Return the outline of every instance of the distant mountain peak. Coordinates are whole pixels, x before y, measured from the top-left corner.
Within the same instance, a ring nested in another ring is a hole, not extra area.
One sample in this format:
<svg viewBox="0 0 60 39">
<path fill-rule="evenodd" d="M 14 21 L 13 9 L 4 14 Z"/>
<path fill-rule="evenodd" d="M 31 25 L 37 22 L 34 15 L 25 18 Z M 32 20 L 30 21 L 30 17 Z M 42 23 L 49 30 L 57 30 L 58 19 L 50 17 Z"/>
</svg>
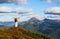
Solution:
<svg viewBox="0 0 60 39">
<path fill-rule="evenodd" d="M 38 19 L 36 17 L 32 17 L 31 19 Z"/>
<path fill-rule="evenodd" d="M 28 21 L 37 21 L 35 20 L 41 21 L 35 17 L 33 17 Z"/>
</svg>

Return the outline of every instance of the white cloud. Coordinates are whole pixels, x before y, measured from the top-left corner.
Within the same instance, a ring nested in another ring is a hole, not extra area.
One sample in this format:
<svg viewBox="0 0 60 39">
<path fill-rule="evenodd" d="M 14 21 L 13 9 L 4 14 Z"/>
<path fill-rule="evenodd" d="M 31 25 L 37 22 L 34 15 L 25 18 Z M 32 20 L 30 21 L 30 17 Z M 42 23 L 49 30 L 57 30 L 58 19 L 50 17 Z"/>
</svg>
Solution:
<svg viewBox="0 0 60 39">
<path fill-rule="evenodd" d="M 27 0 L 0 0 L 0 3 L 12 3 L 10 2 L 17 4 L 26 4 L 27 2 Z"/>
<path fill-rule="evenodd" d="M 11 0 L 11 2 L 15 2 L 14 3 L 19 5 L 20 4 L 26 4 L 27 2 L 27 0 Z"/>
<path fill-rule="evenodd" d="M 52 7 L 47 9 L 46 8 L 45 13 L 56 14 L 60 14 L 60 7 Z"/>
<path fill-rule="evenodd" d="M 51 0 L 47 0 L 47 3 L 51 3 L 53 1 Z"/>
<path fill-rule="evenodd" d="M 0 8 L 0 13 L 14 13 L 21 14 L 25 14 L 32 15 L 33 14 L 33 10 L 29 8 L 22 8 L 20 7 L 13 9 L 9 7 L 3 7 L 5 6 L 1 7 Z"/>
<path fill-rule="evenodd" d="M 45 12 L 46 16 L 45 14 L 45 18 L 56 20 L 60 19 L 60 7 L 52 7 L 45 10 Z"/>
<path fill-rule="evenodd" d="M 19 14 L 28 14 L 32 15 L 33 14 L 33 10 L 28 8 L 24 9 L 26 8 L 24 8 L 18 7 L 20 8 L 16 8 L 16 12 Z"/>
<path fill-rule="evenodd" d="M 2 13 L 4 13 L 5 16 L 6 14 L 9 15 L 13 15 L 11 14 L 15 13 L 14 16 L 20 15 L 24 16 L 28 16 L 33 17 L 34 15 L 34 13 L 32 9 L 28 8 L 22 8 L 20 7 L 13 9 L 9 7 L 3 7 L 5 6 L 1 7 L 0 8 L 0 12 L 1 15 L 0 16 L 2 16 L 4 15 Z"/>
<path fill-rule="evenodd" d="M 0 13 L 6 13 L 13 12 L 13 9 L 8 7 L 0 7 Z"/>
<path fill-rule="evenodd" d="M 60 2 L 60 0 L 57 1 Z"/>
</svg>

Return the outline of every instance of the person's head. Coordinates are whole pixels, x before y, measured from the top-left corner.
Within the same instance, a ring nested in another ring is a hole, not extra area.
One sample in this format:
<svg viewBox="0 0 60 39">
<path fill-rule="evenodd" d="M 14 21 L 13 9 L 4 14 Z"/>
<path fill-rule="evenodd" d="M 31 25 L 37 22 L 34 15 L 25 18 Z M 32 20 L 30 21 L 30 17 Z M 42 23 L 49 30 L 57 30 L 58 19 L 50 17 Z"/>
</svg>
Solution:
<svg viewBox="0 0 60 39">
<path fill-rule="evenodd" d="M 18 22 L 18 19 L 20 18 L 14 18 L 14 21 L 17 22 Z"/>
</svg>

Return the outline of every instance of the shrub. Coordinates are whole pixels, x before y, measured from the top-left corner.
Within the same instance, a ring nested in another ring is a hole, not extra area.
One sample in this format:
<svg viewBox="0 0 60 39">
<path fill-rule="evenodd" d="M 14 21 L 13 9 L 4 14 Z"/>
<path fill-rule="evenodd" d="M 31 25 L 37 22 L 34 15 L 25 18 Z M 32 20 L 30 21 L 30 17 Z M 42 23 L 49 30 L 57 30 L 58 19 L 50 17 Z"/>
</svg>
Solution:
<svg viewBox="0 0 60 39">
<path fill-rule="evenodd" d="M 10 39 L 10 37 L 6 36 L 0 36 L 0 39 Z"/>
<path fill-rule="evenodd" d="M 23 39 L 23 37 L 22 36 L 18 36 L 18 39 Z"/>
</svg>

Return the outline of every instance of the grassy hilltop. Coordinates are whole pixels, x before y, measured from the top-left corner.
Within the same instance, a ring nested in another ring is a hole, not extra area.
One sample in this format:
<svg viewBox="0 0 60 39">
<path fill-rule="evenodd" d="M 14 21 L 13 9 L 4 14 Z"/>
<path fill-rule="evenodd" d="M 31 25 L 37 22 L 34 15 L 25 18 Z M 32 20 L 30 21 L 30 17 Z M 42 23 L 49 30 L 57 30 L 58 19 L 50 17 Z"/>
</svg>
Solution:
<svg viewBox="0 0 60 39">
<path fill-rule="evenodd" d="M 35 33 L 30 30 L 28 31 L 22 28 L 18 27 L 17 28 L 14 27 L 10 28 L 0 28 L 0 39 L 55 39 L 49 36 L 50 35 L 45 35 L 41 33 L 37 34 L 39 33 Z"/>
</svg>

